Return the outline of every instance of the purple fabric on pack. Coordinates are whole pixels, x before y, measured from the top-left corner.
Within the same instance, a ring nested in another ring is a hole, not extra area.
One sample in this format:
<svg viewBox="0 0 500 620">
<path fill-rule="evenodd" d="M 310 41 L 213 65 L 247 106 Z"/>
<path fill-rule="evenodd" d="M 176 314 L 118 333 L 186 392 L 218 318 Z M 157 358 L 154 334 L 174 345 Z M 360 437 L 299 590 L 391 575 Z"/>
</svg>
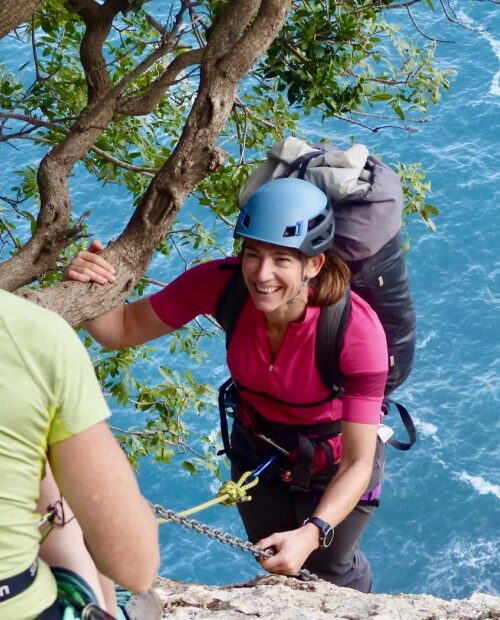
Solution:
<svg viewBox="0 0 500 620">
<path fill-rule="evenodd" d="M 360 499 L 364 501 L 369 501 L 379 499 L 381 495 L 381 484 L 376 485 L 371 491 L 369 491 L 363 495 Z"/>
</svg>

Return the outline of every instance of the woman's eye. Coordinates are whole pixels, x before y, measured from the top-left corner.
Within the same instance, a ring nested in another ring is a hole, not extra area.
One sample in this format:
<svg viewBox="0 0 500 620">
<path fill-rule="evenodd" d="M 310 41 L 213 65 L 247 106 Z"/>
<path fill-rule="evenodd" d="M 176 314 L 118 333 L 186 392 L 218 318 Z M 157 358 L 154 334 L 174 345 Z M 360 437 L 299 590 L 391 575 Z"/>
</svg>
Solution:
<svg viewBox="0 0 500 620">
<path fill-rule="evenodd" d="M 276 261 L 283 264 L 284 263 L 289 263 L 290 261 L 289 257 L 283 256 L 281 257 L 277 257 Z"/>
<path fill-rule="evenodd" d="M 258 255 L 254 252 L 248 251 L 246 251 L 244 255 L 244 258 L 248 260 L 254 260 L 258 259 Z"/>
</svg>

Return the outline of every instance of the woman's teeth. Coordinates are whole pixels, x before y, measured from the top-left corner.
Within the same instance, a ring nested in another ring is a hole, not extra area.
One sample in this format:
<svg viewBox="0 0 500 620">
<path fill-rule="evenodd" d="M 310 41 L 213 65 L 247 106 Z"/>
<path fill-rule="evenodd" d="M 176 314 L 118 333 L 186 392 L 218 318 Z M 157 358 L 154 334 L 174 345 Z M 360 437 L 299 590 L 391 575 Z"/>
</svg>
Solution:
<svg viewBox="0 0 500 620">
<path fill-rule="evenodd" d="M 255 285 L 257 286 L 255 287 L 258 292 L 262 294 L 271 294 L 275 292 L 280 288 L 278 287 L 263 287 Z"/>
</svg>

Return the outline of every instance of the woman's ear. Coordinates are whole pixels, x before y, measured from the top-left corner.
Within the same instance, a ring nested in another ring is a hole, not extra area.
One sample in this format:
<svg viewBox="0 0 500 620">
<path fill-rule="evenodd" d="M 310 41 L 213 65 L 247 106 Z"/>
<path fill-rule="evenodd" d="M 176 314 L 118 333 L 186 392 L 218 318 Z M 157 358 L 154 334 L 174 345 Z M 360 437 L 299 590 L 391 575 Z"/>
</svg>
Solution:
<svg viewBox="0 0 500 620">
<path fill-rule="evenodd" d="M 326 259 L 324 253 L 319 254 L 311 257 L 308 257 L 306 263 L 304 271 L 304 276 L 309 279 L 312 279 L 317 276 L 324 264 Z"/>
</svg>

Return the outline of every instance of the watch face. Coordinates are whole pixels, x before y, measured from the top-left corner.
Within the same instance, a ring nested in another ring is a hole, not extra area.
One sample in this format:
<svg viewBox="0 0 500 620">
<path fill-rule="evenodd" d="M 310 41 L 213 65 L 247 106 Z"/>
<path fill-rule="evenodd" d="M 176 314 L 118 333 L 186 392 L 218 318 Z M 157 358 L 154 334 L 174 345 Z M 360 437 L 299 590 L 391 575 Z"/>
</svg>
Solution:
<svg viewBox="0 0 500 620">
<path fill-rule="evenodd" d="M 328 523 L 317 517 L 308 517 L 303 523 L 311 523 L 315 525 L 320 531 L 320 548 L 326 548 L 330 546 L 333 540 L 334 536 L 334 530 Z"/>
<path fill-rule="evenodd" d="M 328 526 L 321 531 L 323 531 L 323 535 L 321 543 L 322 548 L 326 548 L 330 546 L 333 540 L 334 536 L 334 530 L 329 526 Z"/>
</svg>

